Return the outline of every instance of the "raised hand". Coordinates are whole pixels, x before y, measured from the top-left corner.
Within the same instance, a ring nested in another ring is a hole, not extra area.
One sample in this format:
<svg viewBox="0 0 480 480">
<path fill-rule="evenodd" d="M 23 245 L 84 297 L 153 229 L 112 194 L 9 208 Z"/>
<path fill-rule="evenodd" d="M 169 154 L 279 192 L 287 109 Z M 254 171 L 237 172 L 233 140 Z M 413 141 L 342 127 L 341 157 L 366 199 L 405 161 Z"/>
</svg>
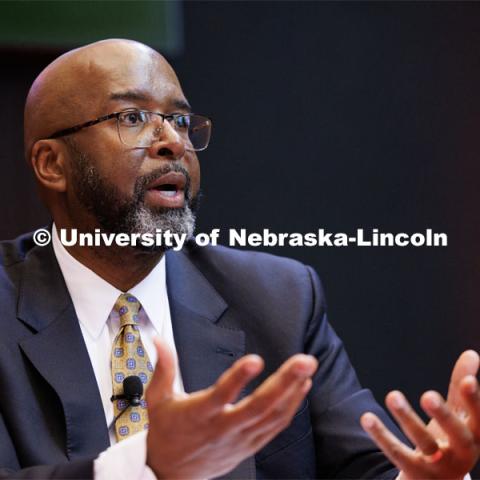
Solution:
<svg viewBox="0 0 480 480">
<path fill-rule="evenodd" d="M 174 363 L 171 352 L 160 340 L 155 341 L 158 357 L 156 369 L 146 393 L 150 424 L 147 439 L 147 463 L 158 478 L 212 478 L 228 472 L 246 458 L 258 451 L 288 425 L 311 387 L 311 378 L 317 367 L 317 361 L 313 357 L 301 354 L 291 357 L 250 395 L 233 404 L 246 384 L 263 370 L 263 360 L 255 355 L 248 355 L 240 359 L 209 388 L 189 395 L 177 395 L 173 393 Z"/>
<path fill-rule="evenodd" d="M 433 420 L 426 426 L 415 412 L 401 392 L 395 391 L 389 393 L 386 398 L 386 405 L 406 435 L 417 448 L 414 450 L 401 442 L 388 430 L 377 416 L 369 412 L 362 416 L 361 424 L 389 459 L 401 470 L 398 479 L 463 479 L 475 465 L 480 455 L 480 391 L 476 376 L 480 361 L 478 354 L 471 350 L 463 353 L 456 362 L 451 378 L 446 402 L 438 392 L 430 391 L 423 394 L 420 402 L 423 409 Z"/>
</svg>

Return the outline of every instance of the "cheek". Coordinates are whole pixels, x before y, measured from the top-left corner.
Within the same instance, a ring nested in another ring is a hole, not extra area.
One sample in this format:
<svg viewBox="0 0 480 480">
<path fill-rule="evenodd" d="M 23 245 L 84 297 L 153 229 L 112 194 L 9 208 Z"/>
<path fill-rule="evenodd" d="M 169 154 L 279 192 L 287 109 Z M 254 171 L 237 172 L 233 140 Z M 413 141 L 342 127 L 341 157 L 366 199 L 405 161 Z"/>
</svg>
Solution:
<svg viewBox="0 0 480 480">
<path fill-rule="evenodd" d="M 135 187 L 136 179 L 140 176 L 141 172 L 142 158 L 141 159 L 142 152 L 137 152 L 137 155 L 130 153 L 126 155 L 124 152 L 120 152 L 114 158 L 110 157 L 110 167 L 107 174 L 109 179 L 114 182 L 118 189 L 125 194 L 133 195 Z"/>
<path fill-rule="evenodd" d="M 191 182 L 191 193 L 193 197 L 197 195 L 200 188 L 200 166 L 198 158 L 195 153 L 190 161 L 190 166 L 189 170 Z"/>
<path fill-rule="evenodd" d="M 127 151 L 119 141 L 116 132 L 114 132 L 102 132 L 103 136 L 96 138 L 92 135 L 89 151 L 89 156 L 100 177 L 116 188 L 123 194 L 129 196 L 133 195 L 135 180 L 138 175 L 138 171 L 142 161 L 142 151 Z M 93 145 L 95 149 L 91 148 Z"/>
</svg>

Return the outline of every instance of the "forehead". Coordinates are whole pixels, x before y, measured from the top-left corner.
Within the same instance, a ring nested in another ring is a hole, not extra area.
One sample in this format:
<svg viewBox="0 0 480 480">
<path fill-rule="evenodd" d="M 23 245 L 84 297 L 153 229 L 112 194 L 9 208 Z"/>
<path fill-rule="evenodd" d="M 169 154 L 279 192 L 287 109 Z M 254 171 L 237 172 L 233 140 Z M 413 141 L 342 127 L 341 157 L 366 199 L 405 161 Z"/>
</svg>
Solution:
<svg viewBox="0 0 480 480">
<path fill-rule="evenodd" d="M 147 48 L 143 49 L 137 47 L 133 49 L 125 48 L 112 48 L 108 53 L 104 51 L 98 52 L 90 52 L 87 61 L 87 69 L 89 77 L 94 81 L 90 83 L 93 88 L 95 103 L 100 115 L 110 107 L 122 103 L 160 109 L 171 108 L 179 104 L 187 104 L 186 100 L 175 72 L 164 58 L 154 51 Z"/>
</svg>

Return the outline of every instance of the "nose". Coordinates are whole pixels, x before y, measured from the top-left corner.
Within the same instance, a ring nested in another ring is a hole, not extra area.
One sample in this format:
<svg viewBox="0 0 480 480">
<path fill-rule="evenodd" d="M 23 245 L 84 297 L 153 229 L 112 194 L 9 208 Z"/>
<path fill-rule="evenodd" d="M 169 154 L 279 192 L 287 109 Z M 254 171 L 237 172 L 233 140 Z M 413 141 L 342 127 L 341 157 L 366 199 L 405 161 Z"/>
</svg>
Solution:
<svg viewBox="0 0 480 480">
<path fill-rule="evenodd" d="M 179 134 L 175 130 L 169 121 L 165 120 L 162 125 L 158 127 L 155 133 L 155 138 L 149 149 L 150 157 L 165 158 L 171 160 L 180 160 L 185 154 L 185 145 Z"/>
</svg>

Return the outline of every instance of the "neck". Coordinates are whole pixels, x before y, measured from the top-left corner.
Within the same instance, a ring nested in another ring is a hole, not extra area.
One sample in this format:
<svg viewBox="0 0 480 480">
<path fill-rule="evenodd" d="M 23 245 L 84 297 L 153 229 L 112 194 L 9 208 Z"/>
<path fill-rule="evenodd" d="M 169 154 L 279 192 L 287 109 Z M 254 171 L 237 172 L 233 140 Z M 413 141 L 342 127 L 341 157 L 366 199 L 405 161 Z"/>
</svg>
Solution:
<svg viewBox="0 0 480 480">
<path fill-rule="evenodd" d="M 72 246 L 65 246 L 66 250 L 78 261 L 116 288 L 124 292 L 126 292 L 132 288 L 145 278 L 159 262 L 163 256 L 163 252 L 145 252 L 139 251 L 131 247 L 119 247 L 115 245 L 107 246 L 84 246 L 74 245 Z M 62 227 L 68 229 L 69 227 L 57 225 L 57 234 Z"/>
</svg>

